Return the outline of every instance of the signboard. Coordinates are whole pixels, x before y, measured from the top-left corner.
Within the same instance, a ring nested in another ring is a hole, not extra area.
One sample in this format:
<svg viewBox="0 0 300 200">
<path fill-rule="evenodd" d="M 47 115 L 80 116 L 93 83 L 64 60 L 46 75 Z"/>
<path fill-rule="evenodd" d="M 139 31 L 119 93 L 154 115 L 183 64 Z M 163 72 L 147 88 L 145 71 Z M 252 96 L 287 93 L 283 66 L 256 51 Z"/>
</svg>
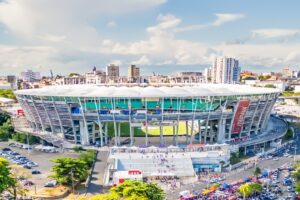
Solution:
<svg viewBox="0 0 300 200">
<path fill-rule="evenodd" d="M 233 122 L 232 129 L 231 133 L 233 134 L 237 134 L 241 133 L 243 127 L 244 119 L 246 113 L 250 104 L 250 101 L 248 100 L 240 100 L 237 106 L 237 108 L 234 117 Z"/>
</svg>

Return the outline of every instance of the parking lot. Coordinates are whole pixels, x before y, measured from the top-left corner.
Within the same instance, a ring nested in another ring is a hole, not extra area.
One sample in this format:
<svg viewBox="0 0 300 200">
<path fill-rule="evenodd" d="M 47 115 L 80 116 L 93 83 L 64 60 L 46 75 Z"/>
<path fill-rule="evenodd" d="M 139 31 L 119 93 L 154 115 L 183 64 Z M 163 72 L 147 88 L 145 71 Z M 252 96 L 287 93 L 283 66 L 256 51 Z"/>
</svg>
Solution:
<svg viewBox="0 0 300 200">
<path fill-rule="evenodd" d="M 25 169 L 24 167 L 24 170 L 28 171 L 28 174 L 31 174 L 33 170 L 37 170 L 41 172 L 40 174 L 33 174 L 29 177 L 28 181 L 30 181 L 34 183 L 34 185 L 30 186 L 25 186 L 29 189 L 30 189 L 34 191 L 36 189 L 37 191 L 42 188 L 44 187 L 45 183 L 49 182 L 52 179 L 48 177 L 51 173 L 51 169 L 54 164 L 51 160 L 60 157 L 76 157 L 79 155 L 76 153 L 71 152 L 57 153 L 48 153 L 35 150 L 30 150 L 24 149 L 17 147 L 12 147 L 8 146 L 10 142 L 0 142 L 0 150 L 1 152 L 4 148 L 8 148 L 24 157 L 25 157 L 39 166 L 33 167 L 30 168 L 32 169 Z M 15 164 L 17 163 L 13 163 L 12 160 L 9 160 L 11 164 L 17 165 Z M 4 157 L 6 156 L 1 156 Z"/>
</svg>

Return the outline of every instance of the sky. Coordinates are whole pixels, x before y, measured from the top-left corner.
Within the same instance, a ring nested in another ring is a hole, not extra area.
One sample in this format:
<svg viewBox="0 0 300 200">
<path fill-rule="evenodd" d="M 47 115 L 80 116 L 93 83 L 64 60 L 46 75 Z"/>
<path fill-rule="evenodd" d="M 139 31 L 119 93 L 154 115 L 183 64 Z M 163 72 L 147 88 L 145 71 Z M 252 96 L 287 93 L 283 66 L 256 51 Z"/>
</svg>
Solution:
<svg viewBox="0 0 300 200">
<path fill-rule="evenodd" d="M 211 66 L 212 60 L 217 56 L 227 56 L 239 59 L 242 70 L 251 70 L 257 72 L 279 71 L 283 66 L 288 66 L 292 69 L 300 69 L 300 23 L 299 0 L 135 0 L 4 0 L 0 0 L 0 75 L 14 74 L 18 75 L 22 71 L 29 69 L 40 72 L 44 75 L 50 75 L 50 69 L 55 74 L 68 74 L 72 72 L 83 73 L 89 71 L 95 66 L 99 69 L 105 69 L 106 65 L 113 63 L 120 66 L 122 75 L 126 75 L 126 69 L 131 63 L 140 66 L 142 75 L 155 73 L 172 74 L 182 71 L 202 71 L 204 67 Z"/>
</svg>

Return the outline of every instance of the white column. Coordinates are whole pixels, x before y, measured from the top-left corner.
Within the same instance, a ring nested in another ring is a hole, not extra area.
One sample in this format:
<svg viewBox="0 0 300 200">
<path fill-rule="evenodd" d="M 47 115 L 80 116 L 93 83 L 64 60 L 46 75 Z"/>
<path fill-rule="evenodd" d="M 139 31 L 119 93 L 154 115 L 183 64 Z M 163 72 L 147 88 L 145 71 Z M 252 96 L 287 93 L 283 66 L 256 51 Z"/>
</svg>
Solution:
<svg viewBox="0 0 300 200">
<path fill-rule="evenodd" d="M 134 134 L 134 129 L 131 125 L 131 122 L 130 125 L 130 138 L 131 142 L 130 140 L 130 145 L 133 146 L 133 140 L 134 136 L 133 138 Z"/>
<path fill-rule="evenodd" d="M 118 145 L 122 144 L 121 143 L 120 141 L 121 135 L 121 124 L 119 121 L 118 126 Z"/>
<path fill-rule="evenodd" d="M 105 144 L 109 145 L 108 144 L 108 122 L 106 122 L 105 124 L 104 122 L 105 131 L 104 135 L 105 133 Z"/>
<path fill-rule="evenodd" d="M 145 140 L 145 145 L 148 146 L 148 124 L 146 121 L 146 128 L 145 126 L 146 130 L 144 131 L 146 131 Z"/>
<path fill-rule="evenodd" d="M 189 132 L 188 121 L 186 121 L 186 145 L 188 142 L 188 138 Z"/>
<path fill-rule="evenodd" d="M 202 141 L 201 127 L 201 124 L 199 119 L 198 121 L 198 125 L 199 137 L 198 142 L 201 143 Z"/>
</svg>

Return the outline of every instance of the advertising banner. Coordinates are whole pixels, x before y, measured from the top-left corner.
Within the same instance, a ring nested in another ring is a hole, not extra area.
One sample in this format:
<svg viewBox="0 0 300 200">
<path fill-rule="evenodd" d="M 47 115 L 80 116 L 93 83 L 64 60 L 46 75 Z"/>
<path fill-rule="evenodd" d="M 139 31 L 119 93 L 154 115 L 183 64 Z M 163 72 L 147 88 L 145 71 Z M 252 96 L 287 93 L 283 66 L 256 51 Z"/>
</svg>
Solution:
<svg viewBox="0 0 300 200">
<path fill-rule="evenodd" d="M 237 106 L 237 109 L 234 116 L 232 128 L 232 134 L 237 134 L 241 133 L 241 132 L 243 128 L 244 118 L 250 104 L 250 101 L 248 100 L 240 100 Z"/>
</svg>

